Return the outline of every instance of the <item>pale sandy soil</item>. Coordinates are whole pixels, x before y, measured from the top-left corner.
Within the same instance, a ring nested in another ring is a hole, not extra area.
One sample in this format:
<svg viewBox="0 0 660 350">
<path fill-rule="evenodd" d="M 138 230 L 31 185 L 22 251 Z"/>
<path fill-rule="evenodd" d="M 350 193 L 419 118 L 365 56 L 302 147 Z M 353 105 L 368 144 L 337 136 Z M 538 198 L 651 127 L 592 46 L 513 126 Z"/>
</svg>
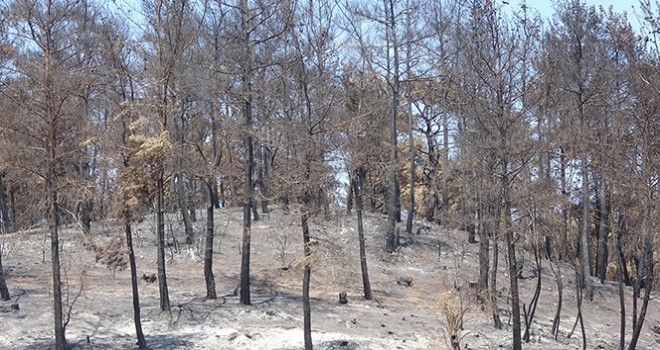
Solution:
<svg viewBox="0 0 660 350">
<path fill-rule="evenodd" d="M 465 232 L 444 230 L 432 225 L 394 254 L 383 253 L 385 217 L 368 215 L 366 224 L 369 268 L 375 302 L 362 299 L 355 216 L 347 217 L 342 213 L 329 218 L 317 217 L 311 227 L 317 241 L 311 287 L 314 349 L 388 350 L 393 349 L 449 349 L 445 321 L 437 306 L 439 296 L 457 285 L 466 311 L 461 342 L 462 349 L 511 349 L 509 318 L 506 311 L 501 312 L 505 330 L 494 330 L 489 314 L 481 309 L 468 285 L 478 274 L 478 244 L 467 245 Z M 140 282 L 143 326 L 150 349 L 302 349 L 301 271 L 297 263 L 302 253 L 302 237 L 297 214 L 283 215 L 277 210 L 254 224 L 252 243 L 252 306 L 240 306 L 234 292 L 237 286 L 240 260 L 241 211 L 237 209 L 216 210 L 216 236 L 214 268 L 219 300 L 206 302 L 201 253 L 205 216 L 200 213 L 194 229 L 199 238 L 197 246 L 168 251 L 168 278 L 172 311 L 166 314 L 158 310 L 158 285 Z M 70 227 L 62 233 L 63 267 L 71 301 L 82 285 L 82 293 L 73 306 L 66 336 L 74 349 L 134 349 L 135 345 L 129 274 L 127 270 L 113 272 L 95 260 L 94 252 L 84 247 L 76 230 Z M 49 243 L 44 231 L 33 230 L 0 237 L 5 247 L 4 264 L 13 301 L 0 304 L 0 349 L 53 349 Z M 550 330 L 557 300 L 556 287 L 549 265 L 545 261 L 542 292 L 532 329 L 532 342 L 523 345 L 523 349 L 581 349 L 582 336 L 578 328 L 571 338 L 566 338 L 576 319 L 574 271 L 563 265 L 566 286 L 559 339 L 551 339 Z M 597 284 L 594 302 L 585 302 L 583 310 L 589 349 L 615 349 L 618 343 L 619 308 L 616 284 Z M 139 275 L 156 272 L 156 252 L 153 219 L 147 219 L 135 228 Z M 653 298 L 638 349 L 660 349 L 660 335 L 652 330 L 660 325 L 659 302 Z M 99 223 L 94 226 L 95 243 L 103 244 L 122 229 L 114 223 Z M 498 307 L 508 309 L 506 265 L 502 251 L 498 287 L 502 292 Z M 521 302 L 528 304 L 534 291 L 536 279 L 521 279 Z M 179 242 L 183 242 L 181 226 L 173 215 L 166 229 L 176 234 Z M 340 291 L 348 291 L 349 304 L 339 305 L 336 297 Z M 399 277 L 413 277 L 412 287 L 397 284 Z M 534 267 L 528 262 L 524 275 L 531 275 Z M 19 304 L 19 310 L 12 309 L 12 304 Z M 632 319 L 627 318 L 628 330 Z"/>
</svg>

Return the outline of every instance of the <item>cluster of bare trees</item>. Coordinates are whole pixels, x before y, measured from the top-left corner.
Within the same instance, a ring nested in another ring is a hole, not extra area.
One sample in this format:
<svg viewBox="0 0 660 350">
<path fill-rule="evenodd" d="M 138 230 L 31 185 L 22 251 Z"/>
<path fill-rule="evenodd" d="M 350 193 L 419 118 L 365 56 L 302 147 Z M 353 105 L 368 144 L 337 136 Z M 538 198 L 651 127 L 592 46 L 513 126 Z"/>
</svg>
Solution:
<svg viewBox="0 0 660 350">
<path fill-rule="evenodd" d="M 132 224 L 146 213 L 156 213 L 160 309 L 170 310 L 164 249 L 166 243 L 164 215 L 169 211 L 181 211 L 188 245 L 196 240 L 192 226 L 198 205 L 207 207 L 204 272 L 208 298 L 216 298 L 213 270 L 213 212 L 223 204 L 243 207 L 243 232 L 239 303 L 250 305 L 251 222 L 276 205 L 299 212 L 304 254 L 309 257 L 309 218 L 338 203 L 357 212 L 365 299 L 371 299 L 361 217 L 364 210 L 389 214 L 384 250 L 396 251 L 403 206 L 407 206 L 405 231 L 412 235 L 414 215 L 470 231 L 469 242 L 480 244 L 478 284 L 482 301 L 491 306 L 494 327 L 503 327 L 497 312 L 497 270 L 500 243 L 505 247 L 513 321 L 514 348 L 520 349 L 533 314 L 521 309 L 518 294 L 519 256 L 527 251 L 545 255 L 556 272 L 564 262 L 574 266 L 586 299 L 593 299 L 594 277 L 634 286 L 631 350 L 639 337 L 654 279 L 659 159 L 660 77 L 657 41 L 659 9 L 646 0 L 640 2 L 641 29 L 634 31 L 625 15 L 572 0 L 558 2 L 553 18 L 544 19 L 524 3 L 518 9 L 496 1 L 436 1 L 420 0 L 348 1 L 242 0 L 231 1 L 155 0 L 106 4 L 91 0 L 4 0 L 0 22 L 0 233 L 47 223 L 50 232 L 56 343 L 59 350 L 65 348 L 58 229 L 64 223 L 77 223 L 88 236 L 94 219 L 119 218 L 124 226 L 132 276 L 136 326 L 140 348 L 147 348 L 139 321 L 139 295 L 132 244 Z M 311 349 L 311 319 L 309 303 L 310 266 L 304 268 L 305 349 Z M 621 348 L 625 346 L 625 304 L 622 293 Z M 562 296 L 561 273 L 556 273 L 560 300 L 555 323 L 558 330 Z M 9 298 L 2 272 L 0 248 L 0 291 L 4 300 Z"/>
</svg>

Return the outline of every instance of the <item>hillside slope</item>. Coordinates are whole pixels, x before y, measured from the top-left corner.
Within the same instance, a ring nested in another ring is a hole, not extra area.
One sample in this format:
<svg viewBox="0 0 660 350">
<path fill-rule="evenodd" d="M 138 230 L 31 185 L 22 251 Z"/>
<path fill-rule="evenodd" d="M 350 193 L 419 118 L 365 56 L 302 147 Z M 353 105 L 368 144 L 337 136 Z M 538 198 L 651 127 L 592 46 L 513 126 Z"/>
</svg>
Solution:
<svg viewBox="0 0 660 350">
<path fill-rule="evenodd" d="M 477 302 L 469 284 L 478 274 L 478 245 L 467 244 L 464 232 L 443 229 L 426 223 L 417 223 L 428 227 L 412 237 L 401 237 L 405 244 L 394 254 L 384 253 L 385 217 L 373 215 L 366 216 L 367 253 L 372 287 L 377 300 L 365 302 L 362 297 L 355 218 L 340 213 L 330 217 L 317 216 L 311 227 L 315 243 L 311 289 L 313 338 L 317 349 L 445 349 L 450 348 L 445 320 L 437 301 L 466 309 L 460 343 L 463 349 L 505 349 L 511 347 L 510 325 L 506 310 L 508 277 L 502 272 L 497 282 L 502 295 L 498 301 L 505 330 L 494 330 L 490 315 Z M 167 229 L 183 246 L 168 249 L 168 275 L 172 312 L 163 314 L 158 308 L 158 285 L 142 282 L 140 286 L 144 330 L 151 349 L 301 349 L 303 344 L 301 295 L 302 277 L 299 260 L 302 255 L 302 235 L 296 213 L 285 215 L 276 210 L 254 224 L 252 243 L 252 306 L 240 306 L 236 294 L 240 261 L 241 209 L 222 209 L 216 212 L 216 239 L 214 268 L 219 300 L 206 302 L 202 260 L 204 217 L 196 221 L 197 246 L 185 248 L 182 229 L 174 216 L 168 219 Z M 96 261 L 94 251 L 84 247 L 79 233 L 71 227 L 62 234 L 63 279 L 69 282 L 70 301 L 82 290 L 72 310 L 66 337 L 75 349 L 135 349 L 129 271 L 112 271 Z M 0 349 L 51 349 L 53 344 L 48 244 L 44 231 L 35 230 L 0 237 L 7 252 L 3 259 L 13 300 L 0 305 Z M 567 338 L 576 317 L 573 269 L 562 265 L 565 285 L 564 305 L 558 341 L 551 338 L 550 330 L 556 306 L 556 287 L 548 262 L 544 262 L 542 292 L 532 330 L 532 341 L 524 349 L 579 349 L 582 344 L 579 326 L 571 338 Z M 594 302 L 584 302 L 583 311 L 589 349 L 615 349 L 618 343 L 619 311 L 616 284 L 597 284 Z M 153 220 L 148 219 L 136 226 L 136 251 L 139 275 L 156 272 L 156 252 Z M 660 304 L 653 298 L 638 349 L 660 348 L 660 336 L 652 330 L 660 328 Z M 97 223 L 94 227 L 94 240 L 97 245 L 104 245 L 123 230 L 114 223 Z M 536 284 L 536 278 L 521 279 L 521 302 L 529 303 Z M 349 304 L 338 304 L 338 292 L 347 291 Z M 533 265 L 527 264 L 522 276 L 533 276 Z M 498 271 L 506 271 L 503 251 Z M 398 283 L 401 278 L 412 279 L 412 284 Z"/>
</svg>

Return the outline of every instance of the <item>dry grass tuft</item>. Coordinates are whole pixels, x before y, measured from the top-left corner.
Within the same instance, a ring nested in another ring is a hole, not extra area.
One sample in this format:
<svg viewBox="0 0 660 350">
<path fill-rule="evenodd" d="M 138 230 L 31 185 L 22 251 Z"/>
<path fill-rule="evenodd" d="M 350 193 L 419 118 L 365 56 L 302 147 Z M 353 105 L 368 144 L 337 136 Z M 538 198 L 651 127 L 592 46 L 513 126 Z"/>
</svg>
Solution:
<svg viewBox="0 0 660 350">
<path fill-rule="evenodd" d="M 460 294 L 459 296 L 453 289 L 448 289 L 445 291 L 440 293 L 438 297 L 435 309 L 435 312 L 438 318 L 446 320 L 446 329 L 448 333 L 452 350 L 461 350 L 460 343 L 461 337 L 459 334 L 463 327 L 463 318 L 468 308 L 461 302 Z"/>
</svg>

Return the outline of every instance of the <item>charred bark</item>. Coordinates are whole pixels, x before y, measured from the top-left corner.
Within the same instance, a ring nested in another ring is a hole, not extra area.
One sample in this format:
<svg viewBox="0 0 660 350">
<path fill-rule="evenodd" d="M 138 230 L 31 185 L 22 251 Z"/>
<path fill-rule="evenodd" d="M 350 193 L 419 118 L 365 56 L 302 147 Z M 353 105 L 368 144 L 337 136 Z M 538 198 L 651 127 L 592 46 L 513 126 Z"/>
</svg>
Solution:
<svg viewBox="0 0 660 350">
<path fill-rule="evenodd" d="M 131 277 L 132 297 L 135 329 L 136 329 L 137 344 L 140 350 L 147 350 L 147 344 L 143 332 L 141 322 L 140 307 L 138 285 L 138 278 L 132 239 L 131 225 L 127 217 L 124 224 L 126 240 L 129 256 L 129 261 Z"/>
<path fill-rule="evenodd" d="M 62 288 L 61 277 L 61 270 L 59 244 L 59 216 L 58 195 L 54 181 L 54 172 L 51 164 L 47 178 L 47 191 L 49 198 L 49 208 L 48 213 L 49 231 L 51 238 L 51 255 L 53 286 L 54 314 L 55 342 L 55 346 L 57 350 L 66 350 L 65 326 L 63 320 Z M 54 152 L 49 155 L 49 160 L 53 161 L 55 157 Z"/>
<path fill-rule="evenodd" d="M 598 230 L 597 247 L 596 270 L 596 274 L 601 284 L 605 282 L 608 262 L 608 243 L 609 229 L 608 225 L 609 221 L 609 210 L 607 200 L 607 185 L 603 175 L 601 177 L 598 199 Z"/>
<path fill-rule="evenodd" d="M 647 226 L 652 214 L 652 209 L 647 205 L 642 222 L 643 236 L 640 266 L 637 272 L 637 277 L 633 287 L 633 333 L 628 348 L 630 350 L 634 350 L 641 334 L 642 328 L 648 308 L 653 284 L 654 273 L 653 248 L 653 241 L 651 232 Z M 637 300 L 641 293 L 642 287 L 645 290 L 642 301 L 642 305 L 637 315 Z"/>
<path fill-rule="evenodd" d="M 626 324 L 625 297 L 623 285 L 624 281 L 623 268 L 624 263 L 623 257 L 620 246 L 619 237 L 619 232 L 616 232 L 613 236 L 614 242 L 614 246 L 616 258 L 617 278 L 617 283 L 619 296 L 620 314 L 620 325 L 619 346 L 619 350 L 624 350 L 625 348 Z"/>
<path fill-rule="evenodd" d="M 11 222 L 9 216 L 6 185 L 5 187 L 4 182 L 4 178 L 5 174 L 0 172 L 0 233 L 4 233 L 9 231 Z"/>
<path fill-rule="evenodd" d="M 485 205 L 483 202 L 482 197 L 479 197 L 478 202 L 478 210 L 477 214 L 479 238 L 479 293 L 483 298 L 488 292 L 488 284 L 490 261 L 489 251 L 490 249 L 489 234 L 487 226 L 485 222 Z"/>
<path fill-rule="evenodd" d="M 518 286 L 518 280 L 517 263 L 511 218 L 511 208 L 510 187 L 508 169 L 508 163 L 505 157 L 502 161 L 502 187 L 504 199 L 504 224 L 509 266 L 509 273 L 511 300 L 513 324 L 512 328 L 513 334 L 513 350 L 522 350 L 521 331 L 520 306 Z"/>
<path fill-rule="evenodd" d="M 165 250 L 166 241 L 165 236 L 164 209 L 164 180 L 162 174 L 160 175 L 157 181 L 157 249 L 157 268 L 158 272 L 160 311 L 170 311 L 170 304 L 166 273 Z"/>
<path fill-rule="evenodd" d="M 215 205 L 217 202 L 217 196 L 213 186 L 213 182 L 208 182 L 209 198 L 209 202 L 207 210 L 206 239 L 204 265 L 204 272 L 207 294 L 207 299 L 216 299 L 217 297 L 215 285 L 215 281 L 213 271 L 213 252 L 214 230 L 214 217 L 213 217 Z"/>
<path fill-rule="evenodd" d="M 251 237 L 251 212 L 254 208 L 254 213 L 258 215 L 254 204 L 253 191 L 254 187 L 253 182 L 254 156 L 252 130 L 253 125 L 252 114 L 253 103 L 252 90 L 252 44 L 250 36 L 250 14 L 247 0 L 240 0 L 241 24 L 241 33 L 244 46 L 243 59 L 241 66 L 242 72 L 241 78 L 243 98 L 243 113 L 244 117 L 243 144 L 245 152 L 243 207 L 243 231 L 241 257 L 240 284 L 240 303 L 243 305 L 250 305 L 250 259 Z"/>
<path fill-rule="evenodd" d="M 303 234 L 304 254 L 305 258 L 303 278 L 302 293 L 304 324 L 304 350 L 313 350 L 313 346 L 311 334 L 311 313 L 310 298 L 309 294 L 311 274 L 310 259 L 311 255 L 310 240 L 310 236 L 308 222 L 309 214 L 307 210 L 309 210 L 309 204 L 307 203 L 303 209 L 303 212 L 301 216 L 301 222 Z"/>
<path fill-rule="evenodd" d="M 0 250 L 0 299 L 4 301 L 7 301 L 11 299 L 11 297 L 8 289 L 6 283 L 2 261 L 2 255 L 3 253 L 1 248 Z"/>
<path fill-rule="evenodd" d="M 365 170 L 360 168 L 355 171 L 355 176 L 351 181 L 353 185 L 353 192 L 356 198 L 356 205 L 359 243 L 359 247 L 363 287 L 365 300 L 372 300 L 372 294 L 368 272 L 365 242 L 363 222 L 363 214 L 364 200 L 363 195 L 365 179 Z"/>
<path fill-rule="evenodd" d="M 194 241 L 194 234 L 193 230 L 191 216 L 190 218 L 187 202 L 187 198 L 185 188 L 185 182 L 184 178 L 181 174 L 177 174 L 176 177 L 178 191 L 178 199 L 179 209 L 182 215 L 183 219 L 187 245 L 192 245 Z"/>
</svg>

